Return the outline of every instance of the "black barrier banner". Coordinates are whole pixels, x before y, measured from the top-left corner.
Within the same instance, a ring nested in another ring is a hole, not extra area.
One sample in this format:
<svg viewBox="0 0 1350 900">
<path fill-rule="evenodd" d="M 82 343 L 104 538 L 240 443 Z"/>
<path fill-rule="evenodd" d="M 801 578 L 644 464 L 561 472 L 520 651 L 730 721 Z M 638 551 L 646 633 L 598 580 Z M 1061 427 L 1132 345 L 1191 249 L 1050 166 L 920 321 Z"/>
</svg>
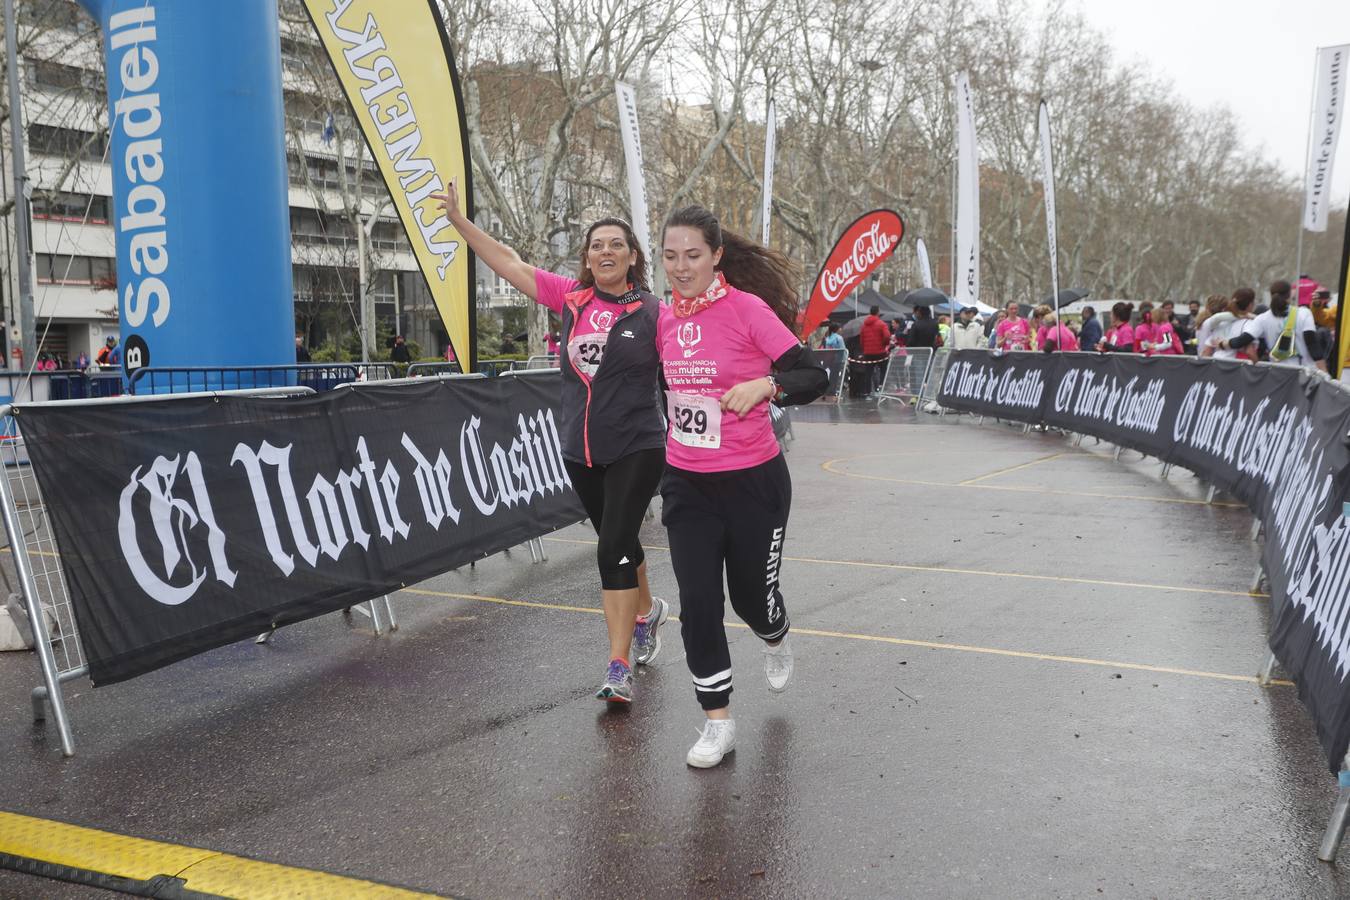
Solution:
<svg viewBox="0 0 1350 900">
<path fill-rule="evenodd" d="M 1263 520 L 1267 537 L 1263 553 L 1272 593 L 1271 648 L 1296 680 L 1300 696 L 1311 713 L 1333 772 L 1340 768 L 1350 742 L 1350 504 L 1350 390 L 1302 369 L 1190 358 L 1078 353 L 1054 354 L 996 354 L 969 349 L 954 354 L 941 386 L 940 402 L 948 407 L 1006 419 L 1045 424 L 1095 436 L 1195 471 L 1244 502 Z"/>
<path fill-rule="evenodd" d="M 293 398 L 214 397 L 86 407 L 27 407 L 17 413 L 36 477 L 46 501 L 94 684 L 114 683 L 218 646 L 376 597 L 581 520 L 585 516 L 564 469 L 555 417 L 560 384 L 554 373 L 529 377 L 379 385 Z"/>
</svg>

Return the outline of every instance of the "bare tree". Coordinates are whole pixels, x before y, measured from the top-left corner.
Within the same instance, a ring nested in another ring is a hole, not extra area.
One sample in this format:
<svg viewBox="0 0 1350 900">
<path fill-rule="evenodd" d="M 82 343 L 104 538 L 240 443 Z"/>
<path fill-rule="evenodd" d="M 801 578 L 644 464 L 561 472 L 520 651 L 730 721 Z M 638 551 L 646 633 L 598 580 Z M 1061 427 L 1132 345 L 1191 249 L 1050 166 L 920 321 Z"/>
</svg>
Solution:
<svg viewBox="0 0 1350 900">
<path fill-rule="evenodd" d="M 464 4 L 441 4 L 462 76 L 476 191 L 480 210 L 499 223 L 502 237 L 536 265 L 554 269 L 567 256 L 580 216 L 589 212 L 585 187 L 618 183 L 618 164 L 599 174 L 576 167 L 576 160 L 586 158 L 586 139 L 605 132 L 596 119 L 600 105 L 614 98 L 614 81 L 632 78 L 660 49 L 677 26 L 679 3 L 669 0 L 529 0 L 508 8 L 473 0 Z M 534 306 L 528 318 L 529 352 L 542 353 L 548 311 Z M 607 207 L 612 208 L 613 192 L 601 189 Z M 621 159 L 616 141 L 608 158 Z M 588 180 L 568 178 L 585 173 Z"/>
</svg>

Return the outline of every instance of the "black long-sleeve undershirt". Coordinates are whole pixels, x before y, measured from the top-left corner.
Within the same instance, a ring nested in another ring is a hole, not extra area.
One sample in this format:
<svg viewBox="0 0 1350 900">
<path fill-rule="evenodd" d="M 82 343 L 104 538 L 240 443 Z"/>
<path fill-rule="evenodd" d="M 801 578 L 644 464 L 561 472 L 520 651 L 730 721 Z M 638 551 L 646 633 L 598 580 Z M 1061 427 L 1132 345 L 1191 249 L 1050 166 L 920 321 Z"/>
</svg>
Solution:
<svg viewBox="0 0 1350 900">
<path fill-rule="evenodd" d="M 804 345 L 798 344 L 787 351 L 773 363 L 773 374 L 783 394 L 774 401 L 779 406 L 801 405 L 809 403 L 822 395 L 828 387 L 829 379 L 825 368 L 809 353 Z"/>
</svg>

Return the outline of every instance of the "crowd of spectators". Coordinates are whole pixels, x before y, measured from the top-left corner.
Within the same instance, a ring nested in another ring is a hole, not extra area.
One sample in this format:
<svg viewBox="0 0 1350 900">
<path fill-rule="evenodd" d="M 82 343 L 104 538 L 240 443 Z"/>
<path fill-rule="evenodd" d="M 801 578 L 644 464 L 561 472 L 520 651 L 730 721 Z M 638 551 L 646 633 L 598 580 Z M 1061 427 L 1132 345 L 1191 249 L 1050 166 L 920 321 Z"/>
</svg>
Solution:
<svg viewBox="0 0 1350 900">
<path fill-rule="evenodd" d="M 1014 301 L 984 319 L 976 307 L 962 307 L 954 323 L 946 313 L 935 317 L 928 306 L 916 306 L 912 315 L 884 320 L 877 305 L 859 325 L 842 329 L 839 322 L 826 322 L 811 337 L 811 347 L 847 350 L 854 372 L 855 394 L 861 396 L 879 390 L 885 363 L 892 355 L 906 353 L 913 348 L 988 349 L 1006 351 L 1092 351 L 1156 356 L 1179 355 L 1313 367 L 1324 371 L 1335 350 L 1336 307 L 1330 303 L 1330 292 L 1305 275 L 1295 287 L 1280 279 L 1268 285 L 1269 304 L 1259 304 L 1255 290 L 1240 287 L 1229 296 L 1211 295 L 1203 302 L 1192 299 L 1180 313 L 1172 300 L 1159 303 L 1119 301 L 1100 313 L 1091 305 L 1079 305 L 1074 315 L 1059 314 L 1048 303 L 1027 308 Z"/>
</svg>

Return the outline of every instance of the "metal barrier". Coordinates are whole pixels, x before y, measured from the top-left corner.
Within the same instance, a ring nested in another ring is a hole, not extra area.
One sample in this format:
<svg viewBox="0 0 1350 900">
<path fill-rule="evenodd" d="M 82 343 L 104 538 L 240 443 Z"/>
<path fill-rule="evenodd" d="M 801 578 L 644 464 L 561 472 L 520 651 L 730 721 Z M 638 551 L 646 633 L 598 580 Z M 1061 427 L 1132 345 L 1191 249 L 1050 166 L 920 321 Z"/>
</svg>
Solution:
<svg viewBox="0 0 1350 900">
<path fill-rule="evenodd" d="M 921 348 L 905 348 L 892 353 L 887 362 L 878 399 L 878 405 L 887 400 L 915 404 L 921 395 L 933 362 L 934 349 L 923 347 Z"/>
<path fill-rule="evenodd" d="M 46 399 L 55 400 L 69 400 L 103 398 L 121 396 L 124 392 L 124 382 L 120 371 L 111 371 L 92 375 L 78 370 L 58 370 L 47 374 L 50 396 Z"/>
<path fill-rule="evenodd" d="M 446 362 L 417 362 L 409 365 L 404 377 L 409 378 L 428 376 L 445 376 L 462 374 L 458 363 Z"/>
<path fill-rule="evenodd" d="M 138 395 L 179 394 L 190 392 L 215 392 L 286 387 L 306 387 L 318 392 L 330 390 L 341 384 L 357 381 L 361 375 L 357 365 L 347 363 L 265 366 L 213 367 L 146 367 L 136 370 L 128 379 L 127 394 Z"/>
<path fill-rule="evenodd" d="M 390 362 L 378 362 L 374 363 L 353 363 L 358 373 L 358 381 L 382 381 L 395 379 L 401 377 L 400 371 L 403 367 L 399 364 Z"/>
<path fill-rule="evenodd" d="M 532 356 L 528 358 L 524 367 L 526 370 L 545 369 L 556 369 L 560 367 L 560 357 L 556 354 L 551 354 L 540 356 Z"/>
<path fill-rule="evenodd" d="M 518 361 L 514 360 L 506 360 L 495 359 L 491 360 L 481 360 L 477 363 L 476 371 L 491 378 L 504 373 L 515 370 Z"/>
<path fill-rule="evenodd" d="M 918 408 L 926 412 L 944 416 L 947 410 L 938 403 L 938 397 L 951 355 L 951 350 L 947 348 L 942 348 L 937 350 L 928 375 L 924 382 L 920 392 Z"/>
<path fill-rule="evenodd" d="M 59 732 L 63 755 L 74 755 L 74 742 L 60 684 L 85 676 L 87 668 L 60 558 L 42 496 L 29 465 L 25 441 L 20 426 L 22 407 L 0 406 L 0 421 L 4 422 L 4 432 L 0 436 L 0 464 L 4 465 L 0 482 L 0 509 L 23 606 L 9 602 L 11 614 L 22 630 L 29 630 L 39 657 L 43 683 L 31 692 L 34 721 L 43 721 L 49 704 Z M 106 406 L 170 401 L 187 397 L 220 396 L 220 391 L 171 396 L 128 397 L 62 401 L 62 405 Z M 315 393 L 304 386 L 230 392 L 230 396 L 284 396 Z"/>
</svg>

